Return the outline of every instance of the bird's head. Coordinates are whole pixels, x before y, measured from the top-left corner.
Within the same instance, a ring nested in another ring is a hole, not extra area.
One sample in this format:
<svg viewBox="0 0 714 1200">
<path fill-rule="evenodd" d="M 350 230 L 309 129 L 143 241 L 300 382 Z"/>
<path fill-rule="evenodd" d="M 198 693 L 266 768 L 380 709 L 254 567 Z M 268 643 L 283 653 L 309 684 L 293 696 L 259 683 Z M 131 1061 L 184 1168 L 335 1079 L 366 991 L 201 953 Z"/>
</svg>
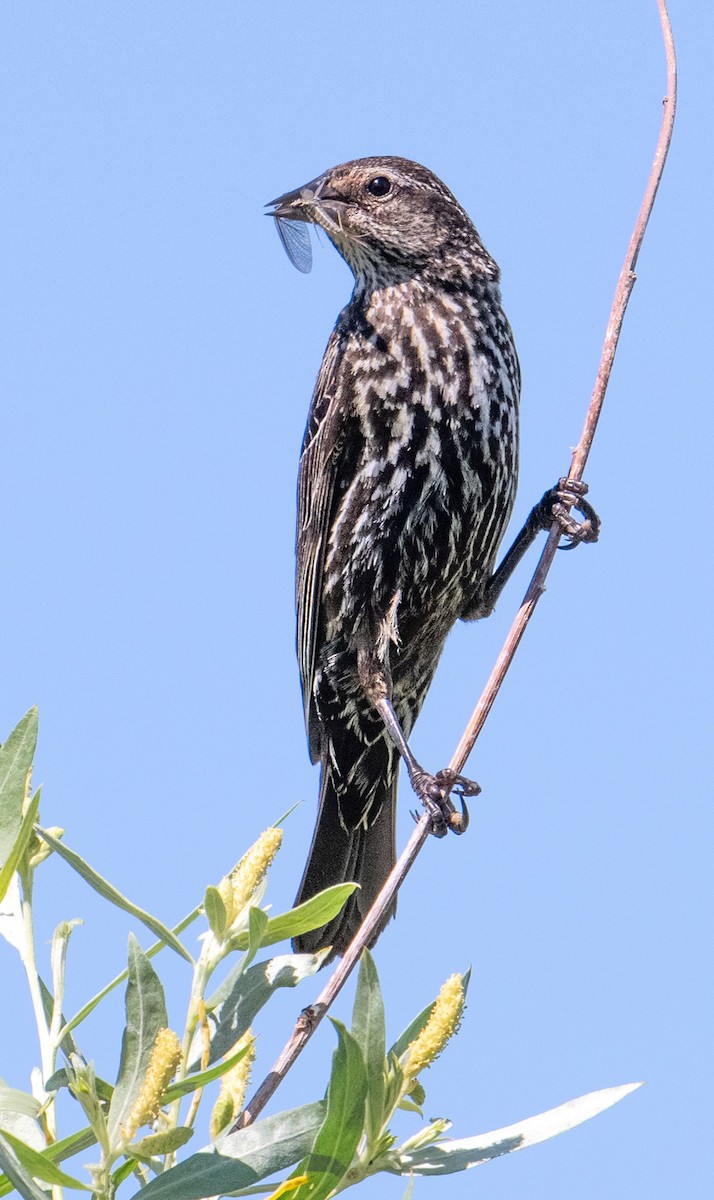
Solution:
<svg viewBox="0 0 714 1200">
<path fill-rule="evenodd" d="M 270 215 L 282 221 L 307 222 L 322 226 L 359 281 L 398 282 L 417 274 L 432 272 L 441 278 L 452 278 L 462 272 L 497 279 L 497 268 L 483 247 L 469 217 L 440 179 L 425 167 L 402 158 L 389 156 L 358 159 L 332 168 L 309 183 L 272 201 Z"/>
</svg>

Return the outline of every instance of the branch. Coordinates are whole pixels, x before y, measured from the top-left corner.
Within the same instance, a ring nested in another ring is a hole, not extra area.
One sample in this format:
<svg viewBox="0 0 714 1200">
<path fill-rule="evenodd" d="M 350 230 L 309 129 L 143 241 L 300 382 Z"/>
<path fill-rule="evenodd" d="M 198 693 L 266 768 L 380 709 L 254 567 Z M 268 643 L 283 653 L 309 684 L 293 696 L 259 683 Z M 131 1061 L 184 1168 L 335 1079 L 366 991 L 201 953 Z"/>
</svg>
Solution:
<svg viewBox="0 0 714 1200">
<path fill-rule="evenodd" d="M 626 310 L 636 279 L 635 268 L 664 168 L 672 136 L 676 107 L 676 63 L 674 42 L 665 0 L 658 1 L 667 65 L 667 87 L 662 122 L 653 165 L 623 266 L 618 281 L 607 327 L 594 389 L 580 440 L 573 454 L 568 479 L 581 481 L 602 409 Z M 406 847 L 350 946 L 315 1003 L 301 1013 L 291 1037 L 273 1067 L 233 1127 L 237 1130 L 253 1123 L 301 1052 L 346 981 L 364 949 L 370 942 L 429 834 L 431 820 L 425 814 L 418 823 Z M 540 598 L 560 540 L 560 526 L 554 522 L 532 579 L 486 685 L 450 762 L 453 772 L 461 773 L 490 712 L 529 621 Z"/>
</svg>

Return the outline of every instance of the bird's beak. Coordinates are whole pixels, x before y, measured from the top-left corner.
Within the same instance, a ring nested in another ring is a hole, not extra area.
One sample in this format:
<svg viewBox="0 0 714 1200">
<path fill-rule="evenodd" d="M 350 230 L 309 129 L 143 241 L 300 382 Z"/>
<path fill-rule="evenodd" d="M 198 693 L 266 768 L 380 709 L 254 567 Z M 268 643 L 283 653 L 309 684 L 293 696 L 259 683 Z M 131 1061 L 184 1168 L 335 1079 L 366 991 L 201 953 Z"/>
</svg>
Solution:
<svg viewBox="0 0 714 1200">
<path fill-rule="evenodd" d="M 315 223 L 320 223 L 316 218 L 316 214 L 326 201 L 329 206 L 328 212 L 331 216 L 335 206 L 344 203 L 344 197 L 333 188 L 327 186 L 324 177 L 320 177 L 303 186 L 271 201 L 266 206 L 270 211 L 266 214 L 276 218 Z"/>
</svg>

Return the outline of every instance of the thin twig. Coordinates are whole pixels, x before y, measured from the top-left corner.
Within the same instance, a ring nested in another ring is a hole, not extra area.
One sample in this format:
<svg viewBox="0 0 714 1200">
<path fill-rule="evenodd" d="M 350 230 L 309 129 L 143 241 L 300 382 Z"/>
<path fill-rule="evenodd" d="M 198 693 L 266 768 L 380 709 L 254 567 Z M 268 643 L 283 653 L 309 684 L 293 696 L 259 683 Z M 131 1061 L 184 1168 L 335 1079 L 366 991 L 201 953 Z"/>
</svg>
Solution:
<svg viewBox="0 0 714 1200">
<path fill-rule="evenodd" d="M 662 123 L 653 166 L 615 293 L 594 388 L 580 441 L 573 454 L 568 479 L 581 481 L 602 408 L 628 302 L 636 280 L 635 267 L 664 168 L 671 140 L 676 106 L 676 63 L 674 43 L 665 0 L 658 0 L 667 64 L 667 86 Z M 368 946 L 429 834 L 430 820 L 426 815 L 420 819 L 405 849 L 347 951 L 315 1003 L 303 1011 L 292 1035 L 270 1073 L 259 1087 L 233 1128 L 237 1130 L 251 1124 L 263 1109 L 299 1055 L 357 963 L 364 947 Z M 544 590 L 545 580 L 556 553 L 561 533 L 559 524 L 554 522 L 532 579 L 483 692 L 451 760 L 450 767 L 456 774 L 462 771 L 492 707 L 527 625 Z"/>
</svg>

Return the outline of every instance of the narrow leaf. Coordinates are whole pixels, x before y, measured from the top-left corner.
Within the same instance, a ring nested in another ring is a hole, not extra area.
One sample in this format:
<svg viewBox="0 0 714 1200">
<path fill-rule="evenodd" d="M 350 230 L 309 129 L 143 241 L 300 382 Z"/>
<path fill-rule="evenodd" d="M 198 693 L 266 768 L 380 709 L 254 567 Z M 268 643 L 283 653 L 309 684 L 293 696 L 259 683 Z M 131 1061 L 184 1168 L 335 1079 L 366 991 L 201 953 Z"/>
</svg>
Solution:
<svg viewBox="0 0 714 1200">
<path fill-rule="evenodd" d="M 225 905 L 217 888 L 213 886 L 208 886 L 205 892 L 203 905 L 206 918 L 210 928 L 215 937 L 220 940 L 224 937 L 227 927 L 227 915 Z"/>
<path fill-rule="evenodd" d="M 374 960 L 368 949 L 364 949 L 361 958 L 353 1011 L 352 1032 L 361 1049 L 367 1072 L 367 1116 L 366 1125 L 368 1137 L 374 1142 L 381 1130 L 384 1122 L 385 1078 L 386 1070 L 386 1037 L 384 1007 L 381 990 Z"/>
<path fill-rule="evenodd" d="M 111 1101 L 108 1119 L 108 1127 L 112 1146 L 119 1140 L 119 1127 L 126 1119 L 143 1083 L 156 1037 L 160 1029 L 167 1027 L 168 1021 L 163 988 L 156 973 L 134 937 L 129 937 L 128 980 L 126 994 L 126 1025 L 123 1036 L 120 1066 L 117 1081 Z"/>
<path fill-rule="evenodd" d="M 255 955 L 263 943 L 264 934 L 269 922 L 268 914 L 263 909 L 256 907 L 250 907 L 248 915 L 249 928 L 248 933 L 248 961 L 252 961 Z"/>
<path fill-rule="evenodd" d="M 405 1029 L 393 1044 L 390 1049 L 390 1054 L 394 1054 L 397 1058 L 401 1058 L 406 1049 L 416 1038 L 426 1025 L 435 1005 L 435 1001 L 433 1001 L 422 1010 Z"/>
<path fill-rule="evenodd" d="M 539 1115 L 486 1134 L 464 1139 L 447 1139 L 400 1155 L 400 1174 L 438 1175 L 455 1173 L 491 1160 L 502 1155 L 534 1145 L 567 1131 L 606 1110 L 642 1085 L 637 1083 L 592 1092 Z"/>
<path fill-rule="evenodd" d="M 323 1103 L 314 1103 L 271 1116 L 241 1131 L 224 1136 L 213 1146 L 191 1156 L 164 1174 L 154 1179 L 134 1196 L 132 1200 L 200 1200 L 237 1191 L 251 1186 L 290 1167 L 307 1154 L 323 1121 L 325 1109 Z"/>
<path fill-rule="evenodd" d="M 24 1200 L 47 1200 L 46 1193 L 39 1188 L 23 1165 L 6 1135 L 0 1133 L 0 1167 L 14 1188 Z"/>
<path fill-rule="evenodd" d="M 11 880 L 19 865 L 32 835 L 33 829 L 39 810 L 41 789 L 38 789 L 31 801 L 22 819 L 17 836 L 10 852 L 0 871 L 0 901 L 4 898 Z"/>
<path fill-rule="evenodd" d="M 253 1022 L 256 1015 L 278 987 L 294 987 L 304 979 L 317 971 L 324 955 L 299 954 L 278 956 L 264 962 L 257 963 L 238 975 L 219 1009 L 218 1023 L 211 1042 L 209 1064 L 215 1062 L 229 1052 Z M 214 1001 L 208 1001 L 209 1010 L 214 1008 Z"/>
<path fill-rule="evenodd" d="M 317 1135 L 312 1150 L 298 1169 L 298 1174 L 307 1174 L 310 1180 L 293 1193 L 294 1199 L 325 1200 L 340 1184 L 350 1167 L 364 1130 L 367 1086 L 366 1068 L 359 1044 L 339 1021 L 331 1020 L 338 1033 L 338 1045 L 333 1055 L 332 1068 L 327 1097 L 325 1119 Z"/>
<path fill-rule="evenodd" d="M 5 1130 L 3 1136 L 9 1142 L 23 1166 L 36 1178 L 53 1185 L 68 1187 L 75 1190 L 91 1191 L 87 1186 L 61 1170 L 39 1152 L 26 1144 Z"/>
<path fill-rule="evenodd" d="M 36 1120 L 40 1109 L 40 1103 L 34 1096 L 21 1090 L 1 1085 L 0 1090 L 0 1124 L 6 1113 L 19 1114 Z"/>
<path fill-rule="evenodd" d="M 206 1070 L 192 1074 L 168 1087 L 165 1093 L 164 1102 L 168 1104 L 207 1085 L 223 1075 L 240 1061 L 250 1051 L 252 1043 L 240 1048 L 236 1053 L 217 1065 Z"/>
<path fill-rule="evenodd" d="M 304 903 L 286 912 L 269 919 L 261 945 L 266 946 L 291 938 L 320 927 L 328 922 L 339 913 L 357 885 L 353 883 L 334 885 Z M 246 949 L 248 945 L 248 937 L 247 933 L 236 939 L 237 948 Z"/>
<path fill-rule="evenodd" d="M 87 1149 L 96 1143 L 96 1138 L 91 1128 L 88 1126 L 55 1143 L 41 1151 L 41 1156 L 48 1161 L 52 1162 L 61 1161 Z M 4 1197 L 13 1191 L 13 1184 L 4 1176 L 0 1176 L 0 1197 Z"/>
<path fill-rule="evenodd" d="M 17 839 L 22 820 L 24 806 L 37 739 L 38 717 L 37 708 L 33 707 L 21 720 L 0 749 L 0 864 L 5 864 Z"/>
<path fill-rule="evenodd" d="M 161 921 L 127 899 L 112 885 L 92 868 L 74 851 L 47 831 L 38 827 L 36 832 L 49 845 L 101 896 L 117 907 L 133 916 L 142 923 L 178 954 L 192 964 L 192 957 L 175 936 Z"/>
</svg>

